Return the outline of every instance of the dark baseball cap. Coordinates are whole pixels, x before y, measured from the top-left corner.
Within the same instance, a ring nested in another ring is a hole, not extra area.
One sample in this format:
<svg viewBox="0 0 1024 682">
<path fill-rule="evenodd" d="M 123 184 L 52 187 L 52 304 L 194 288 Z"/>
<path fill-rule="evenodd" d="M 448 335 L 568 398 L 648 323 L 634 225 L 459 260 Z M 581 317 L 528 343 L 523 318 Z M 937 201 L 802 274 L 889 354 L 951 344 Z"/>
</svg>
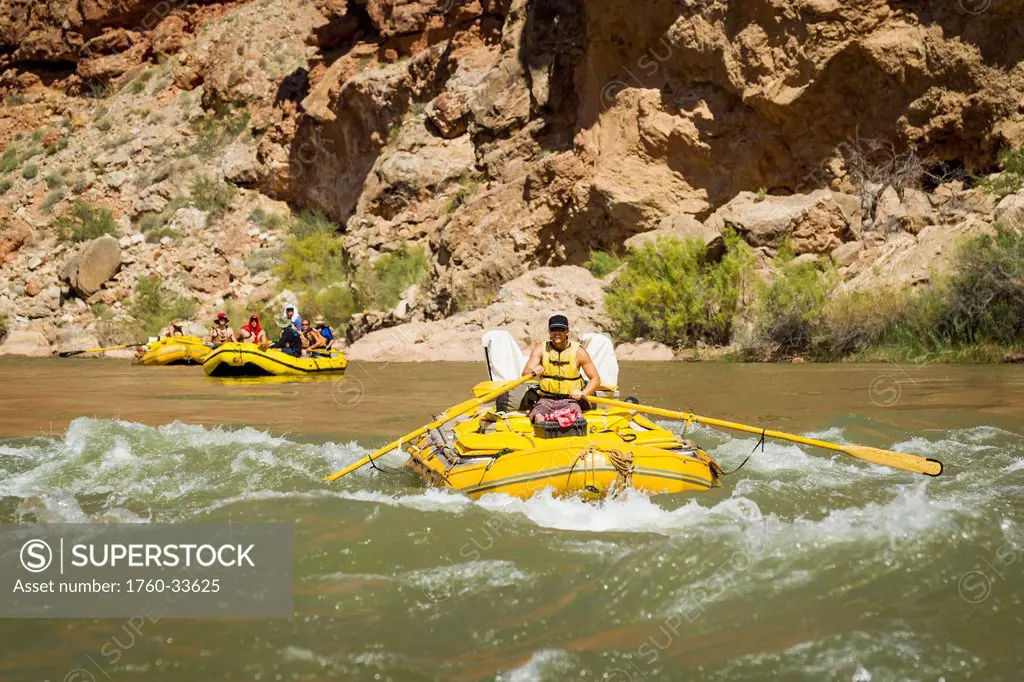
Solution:
<svg viewBox="0 0 1024 682">
<path fill-rule="evenodd" d="M 562 330 L 568 330 L 569 328 L 567 316 L 561 315 L 555 315 L 551 317 L 550 316 L 548 324 L 549 331 Z"/>
</svg>

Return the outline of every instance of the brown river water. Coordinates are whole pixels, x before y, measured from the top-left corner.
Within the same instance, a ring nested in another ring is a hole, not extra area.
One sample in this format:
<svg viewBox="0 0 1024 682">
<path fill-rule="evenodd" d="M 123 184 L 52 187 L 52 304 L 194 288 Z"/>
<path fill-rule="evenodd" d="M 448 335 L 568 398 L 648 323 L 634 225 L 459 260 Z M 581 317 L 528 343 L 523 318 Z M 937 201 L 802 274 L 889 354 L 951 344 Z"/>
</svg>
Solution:
<svg viewBox="0 0 1024 682">
<path fill-rule="evenodd" d="M 68 359 L 0 361 L 0 522 L 285 522 L 293 525 L 295 617 L 263 620 L 160 620 L 129 636 L 122 620 L 0 620 L 0 679 L 16 681 L 169 680 L 597 680 L 638 682 L 652 680 L 1020 680 L 1024 650 L 1024 366 L 780 365 L 641 363 L 622 365 L 620 389 L 648 403 L 815 437 L 913 452 L 945 461 L 943 477 L 930 479 L 780 442 L 770 442 L 715 492 L 687 497 L 629 495 L 597 505 L 540 495 L 523 503 L 489 495 L 477 501 L 430 488 L 392 467 L 361 470 L 328 488 L 320 479 L 468 396 L 470 387 L 487 377 L 483 364 L 351 365 L 346 377 L 304 381 L 214 380 L 195 367 L 139 368 L 117 360 Z M 750 453 L 758 439 L 699 428 L 693 436 L 730 471 Z M 115 662 L 100 653 L 116 636 L 122 653 Z"/>
</svg>

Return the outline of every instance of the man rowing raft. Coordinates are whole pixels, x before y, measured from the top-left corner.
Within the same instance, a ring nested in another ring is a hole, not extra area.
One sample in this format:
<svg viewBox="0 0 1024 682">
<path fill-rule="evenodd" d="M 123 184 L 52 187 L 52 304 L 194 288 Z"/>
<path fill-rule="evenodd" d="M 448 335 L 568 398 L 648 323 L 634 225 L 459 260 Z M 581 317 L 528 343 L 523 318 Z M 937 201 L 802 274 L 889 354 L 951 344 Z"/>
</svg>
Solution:
<svg viewBox="0 0 1024 682">
<path fill-rule="evenodd" d="M 582 415 L 581 403 L 585 403 L 587 397 L 592 395 L 600 385 L 599 373 L 589 354 L 578 343 L 570 341 L 568 319 L 563 315 L 554 315 L 549 320 L 549 341 L 536 344 L 523 372 L 523 376 L 530 375 L 540 378 L 539 399 L 529 415 L 533 423 L 557 421 L 562 428 L 573 425 Z"/>
</svg>

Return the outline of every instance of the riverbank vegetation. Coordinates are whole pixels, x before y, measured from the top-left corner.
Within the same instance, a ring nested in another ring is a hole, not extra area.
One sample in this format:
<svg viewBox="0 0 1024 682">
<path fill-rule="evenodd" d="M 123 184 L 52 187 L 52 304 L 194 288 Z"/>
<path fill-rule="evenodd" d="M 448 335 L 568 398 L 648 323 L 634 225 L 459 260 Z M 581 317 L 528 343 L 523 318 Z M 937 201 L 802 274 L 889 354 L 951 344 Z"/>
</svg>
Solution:
<svg viewBox="0 0 1024 682">
<path fill-rule="evenodd" d="M 960 246 L 949 275 L 933 277 L 931 284 L 906 289 L 865 292 L 843 290 L 834 265 L 828 258 L 798 259 L 780 249 L 774 274 L 766 280 L 754 271 L 749 253 L 739 239 L 727 234 L 728 254 L 718 263 L 705 262 L 701 242 L 662 241 L 630 252 L 609 288 L 607 307 L 619 342 L 644 338 L 682 349 L 705 344 L 731 346 L 733 359 L 749 361 L 778 361 L 799 357 L 817 361 L 888 360 L 915 362 L 994 362 L 1020 358 L 1024 349 L 1024 230 L 995 225 L 995 234 L 974 237 Z"/>
<path fill-rule="evenodd" d="M 101 303 L 93 306 L 93 311 L 97 318 L 97 337 L 102 345 L 145 342 L 149 337 L 159 336 L 171 321 L 178 318 L 189 319 L 195 315 L 198 306 L 194 299 L 171 290 L 158 277 L 147 277 L 137 280 L 135 291 L 126 308 L 127 318 L 115 315 L 113 310 Z"/>
<path fill-rule="evenodd" d="M 373 263 L 351 264 L 346 257 L 337 225 L 324 215 L 314 211 L 304 211 L 293 219 L 290 231 L 273 270 L 280 280 L 282 288 L 296 292 L 299 308 L 307 318 L 322 314 L 335 328 L 343 328 L 352 314 L 366 309 L 389 310 L 399 302 L 401 294 L 412 285 L 426 286 L 429 279 L 429 260 L 423 248 L 403 244 L 396 250 L 386 254 Z"/>
<path fill-rule="evenodd" d="M 682 241 L 663 237 L 630 251 L 621 270 L 610 287 L 606 301 L 606 309 L 616 325 L 617 335 L 620 339 L 644 338 L 658 341 L 674 347 L 687 347 L 699 343 L 720 345 L 728 343 L 732 335 L 733 322 L 739 309 L 753 258 L 750 248 L 733 231 L 726 231 L 725 236 L 727 252 L 718 262 L 707 262 L 705 256 L 706 248 L 700 240 Z"/>
</svg>

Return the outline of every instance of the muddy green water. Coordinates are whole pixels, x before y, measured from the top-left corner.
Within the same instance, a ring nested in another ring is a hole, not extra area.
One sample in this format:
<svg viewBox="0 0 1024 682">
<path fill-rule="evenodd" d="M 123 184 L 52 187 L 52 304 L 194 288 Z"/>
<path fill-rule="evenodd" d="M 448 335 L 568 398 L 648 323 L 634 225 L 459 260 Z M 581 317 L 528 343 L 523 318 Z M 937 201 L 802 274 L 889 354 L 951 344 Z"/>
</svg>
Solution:
<svg viewBox="0 0 1024 682">
<path fill-rule="evenodd" d="M 423 487 L 407 475 L 362 470 L 327 489 L 319 479 L 462 398 L 484 372 L 481 364 L 354 366 L 344 380 L 239 383 L 209 379 L 198 368 L 133 368 L 117 361 L 71 360 L 0 360 L 0 522 L 287 522 L 295 528 L 295 617 L 289 620 L 159 620 L 134 637 L 121 620 L 0 620 L 0 679 L 7 681 L 206 680 L 602 680 L 620 682 L 695 680 L 1019 680 L 1024 662 L 1024 502 L 1024 367 L 903 367 L 895 365 L 759 366 L 716 364 L 635 364 L 622 367 L 622 388 L 652 403 L 828 439 L 886 447 L 942 459 L 947 473 L 935 480 L 781 443 L 770 443 L 718 491 L 699 497 L 626 496 L 597 506 L 540 495 L 524 503 L 495 495 L 476 501 Z M 749 454 L 757 439 L 699 429 L 693 436 L 729 470 Z M 124 653 L 116 664 L 99 653 L 114 637 Z"/>
</svg>

